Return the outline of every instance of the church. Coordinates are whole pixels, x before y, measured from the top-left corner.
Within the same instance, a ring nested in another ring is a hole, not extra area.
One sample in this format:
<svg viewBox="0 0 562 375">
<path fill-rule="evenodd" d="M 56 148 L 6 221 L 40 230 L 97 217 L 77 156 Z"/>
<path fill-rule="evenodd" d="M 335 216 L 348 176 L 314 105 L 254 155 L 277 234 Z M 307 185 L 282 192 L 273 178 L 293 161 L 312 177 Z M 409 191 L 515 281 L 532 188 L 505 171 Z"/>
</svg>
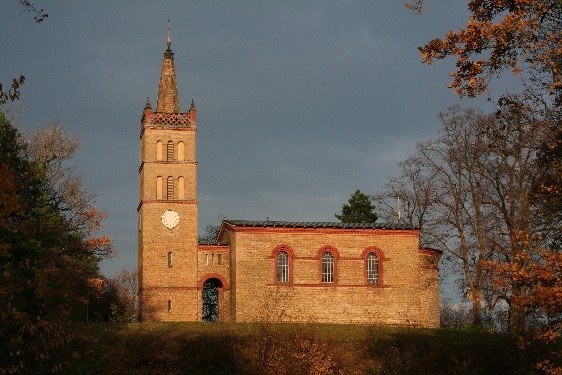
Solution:
<svg viewBox="0 0 562 375">
<path fill-rule="evenodd" d="M 164 53 L 155 112 L 148 98 L 142 115 L 140 134 L 140 164 L 139 171 L 140 201 L 138 207 L 139 318 L 143 321 L 284 322 L 347 323 L 407 325 L 422 327 L 439 327 L 439 278 L 437 262 L 441 253 L 436 249 L 420 248 L 420 230 L 401 223 L 360 223 L 223 220 L 215 243 L 198 243 L 197 161 L 196 146 L 197 111 L 193 100 L 187 112 L 181 112 L 170 38 Z"/>
</svg>

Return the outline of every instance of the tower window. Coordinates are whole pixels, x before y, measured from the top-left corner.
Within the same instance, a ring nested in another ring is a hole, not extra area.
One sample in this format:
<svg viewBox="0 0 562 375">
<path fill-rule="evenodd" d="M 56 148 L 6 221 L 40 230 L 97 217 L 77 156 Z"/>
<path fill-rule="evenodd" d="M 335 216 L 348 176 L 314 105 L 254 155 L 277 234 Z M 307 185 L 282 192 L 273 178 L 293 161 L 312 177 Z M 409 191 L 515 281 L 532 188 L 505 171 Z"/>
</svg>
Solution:
<svg viewBox="0 0 562 375">
<path fill-rule="evenodd" d="M 184 142 L 180 141 L 179 143 L 178 141 L 178 161 L 184 161 L 185 158 L 184 153 Z"/>
<path fill-rule="evenodd" d="M 205 254 L 205 261 L 206 265 L 209 265 L 210 255 L 211 254 Z"/>
<path fill-rule="evenodd" d="M 168 300 L 168 312 L 171 312 L 172 310 L 172 300 Z"/>
<path fill-rule="evenodd" d="M 167 199 L 170 200 L 174 199 L 174 178 L 170 176 L 167 180 Z"/>
<path fill-rule="evenodd" d="M 174 145 L 173 141 L 169 141 L 167 144 L 167 160 L 169 161 L 173 161 L 174 159 Z"/>
<path fill-rule="evenodd" d="M 173 257 L 172 252 L 168 252 L 168 256 L 167 259 L 168 263 L 168 267 L 172 267 Z"/>
<path fill-rule="evenodd" d="M 185 188 L 184 177 L 182 176 L 181 175 L 178 179 L 178 199 L 184 199 L 185 197 Z"/>
<path fill-rule="evenodd" d="M 334 283 L 334 257 L 332 253 L 328 252 L 324 252 L 322 256 L 322 283 Z"/>
<path fill-rule="evenodd" d="M 157 179 L 156 194 L 156 198 L 159 199 L 163 199 L 163 180 L 162 176 L 158 176 Z"/>
<path fill-rule="evenodd" d="M 221 265 L 221 262 L 222 254 L 217 254 L 217 265 Z"/>
<path fill-rule="evenodd" d="M 159 161 L 163 160 L 163 142 L 160 140 L 158 140 L 156 146 L 156 160 Z"/>
</svg>

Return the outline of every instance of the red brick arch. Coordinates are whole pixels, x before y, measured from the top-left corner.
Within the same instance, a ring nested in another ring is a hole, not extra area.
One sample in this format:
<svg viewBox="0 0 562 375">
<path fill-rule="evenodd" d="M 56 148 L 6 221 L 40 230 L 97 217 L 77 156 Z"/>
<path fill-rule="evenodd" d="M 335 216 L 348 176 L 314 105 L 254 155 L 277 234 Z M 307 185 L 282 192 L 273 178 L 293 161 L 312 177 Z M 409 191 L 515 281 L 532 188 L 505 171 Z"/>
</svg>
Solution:
<svg viewBox="0 0 562 375">
<path fill-rule="evenodd" d="M 330 286 L 337 286 L 339 279 L 339 262 L 340 254 L 338 250 L 334 247 L 330 245 L 325 245 L 320 248 L 317 253 L 318 262 L 319 278 L 321 285 Z M 322 283 L 322 256 L 325 252 L 329 252 L 333 255 L 334 261 L 334 283 Z"/>
<path fill-rule="evenodd" d="M 364 271 L 363 269 L 364 281 L 367 286 L 378 287 L 384 285 L 383 278 L 383 262 L 385 259 L 383 250 L 375 246 L 370 246 L 365 249 L 362 253 L 361 257 L 363 258 L 363 263 Z M 369 284 L 367 280 L 367 257 L 369 253 L 374 253 L 378 258 L 378 284 Z"/>
<path fill-rule="evenodd" d="M 295 254 L 294 250 L 289 246 L 284 244 L 281 244 L 277 246 L 272 250 L 272 257 L 275 258 L 277 254 L 281 251 L 286 251 L 288 254 L 290 259 L 294 258 Z"/>
<path fill-rule="evenodd" d="M 215 278 L 219 280 L 222 284 L 222 289 L 224 290 L 228 290 L 229 288 L 228 282 L 227 281 L 225 277 L 220 274 L 216 273 L 209 273 L 207 274 L 206 274 L 199 280 L 198 285 L 198 289 L 202 289 L 204 284 L 207 280 L 211 278 Z"/>
<path fill-rule="evenodd" d="M 293 276 L 293 260 L 295 256 L 295 252 L 289 245 L 282 244 L 275 247 L 272 252 L 271 256 L 273 260 L 273 280 L 275 285 L 284 286 L 288 286 L 293 285 L 294 281 Z M 284 283 L 278 282 L 277 275 L 277 265 L 276 263 L 277 259 L 277 255 L 282 251 L 286 251 L 289 259 L 289 279 L 288 283 Z"/>
</svg>

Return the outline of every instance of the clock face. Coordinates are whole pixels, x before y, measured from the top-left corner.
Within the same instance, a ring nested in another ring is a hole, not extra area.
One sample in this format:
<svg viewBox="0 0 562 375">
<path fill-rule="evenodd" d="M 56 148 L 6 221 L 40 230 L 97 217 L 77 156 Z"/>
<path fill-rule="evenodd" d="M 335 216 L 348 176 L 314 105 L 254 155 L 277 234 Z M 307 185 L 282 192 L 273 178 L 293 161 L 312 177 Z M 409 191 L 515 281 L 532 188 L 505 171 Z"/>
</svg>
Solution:
<svg viewBox="0 0 562 375">
<path fill-rule="evenodd" d="M 162 214 L 161 218 L 163 225 L 170 229 L 171 229 L 177 226 L 179 222 L 180 218 L 178 213 L 172 210 L 167 210 Z"/>
</svg>

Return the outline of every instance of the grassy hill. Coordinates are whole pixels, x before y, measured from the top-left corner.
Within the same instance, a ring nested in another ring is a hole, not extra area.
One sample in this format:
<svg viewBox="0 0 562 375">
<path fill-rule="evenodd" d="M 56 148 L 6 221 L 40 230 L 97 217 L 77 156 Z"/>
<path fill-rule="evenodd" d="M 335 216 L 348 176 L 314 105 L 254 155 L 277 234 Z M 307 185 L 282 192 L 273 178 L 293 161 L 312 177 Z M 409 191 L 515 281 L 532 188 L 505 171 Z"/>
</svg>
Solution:
<svg viewBox="0 0 562 375">
<path fill-rule="evenodd" d="M 81 342 L 83 354 L 68 369 L 68 373 L 133 374 L 503 374 L 533 374 L 532 352 L 522 353 L 508 335 L 454 330 L 382 327 L 355 325 L 303 324 L 224 324 L 202 323 L 150 323 L 121 325 L 100 323 L 81 326 L 80 330 L 92 338 Z"/>
</svg>

